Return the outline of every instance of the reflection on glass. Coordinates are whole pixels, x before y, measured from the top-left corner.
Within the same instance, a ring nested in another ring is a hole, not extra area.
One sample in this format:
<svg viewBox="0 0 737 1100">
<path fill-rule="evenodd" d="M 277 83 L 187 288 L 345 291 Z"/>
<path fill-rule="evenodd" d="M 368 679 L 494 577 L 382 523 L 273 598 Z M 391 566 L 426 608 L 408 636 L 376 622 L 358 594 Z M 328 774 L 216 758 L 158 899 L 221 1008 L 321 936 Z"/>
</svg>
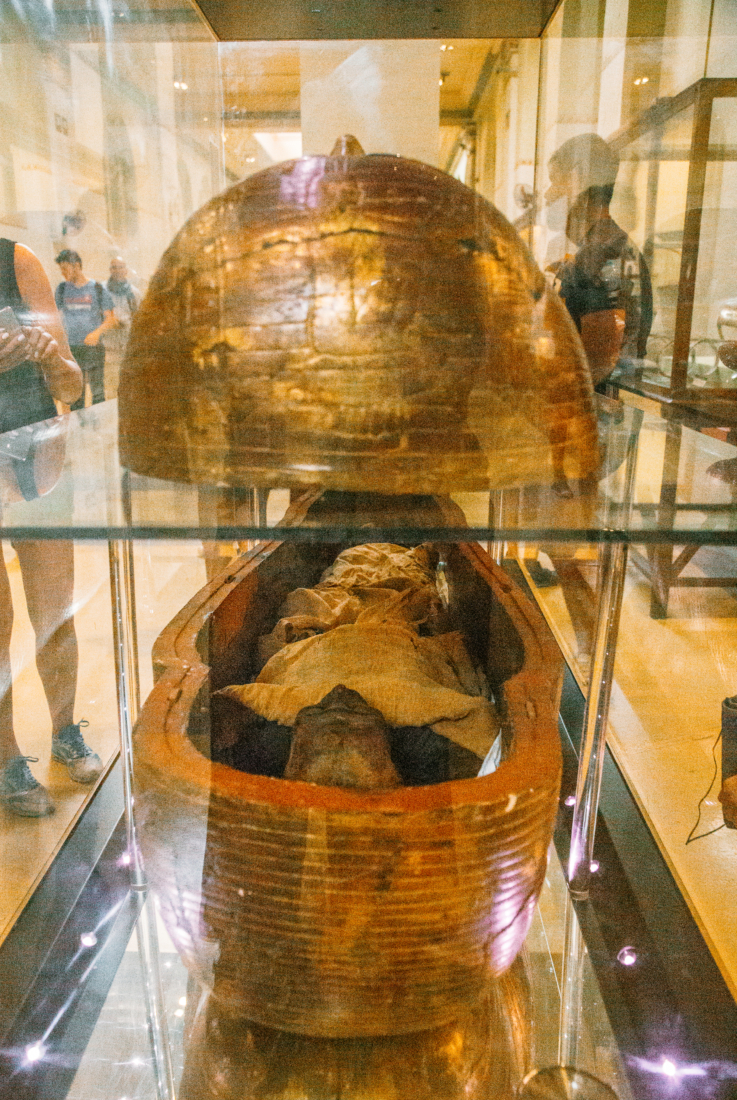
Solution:
<svg viewBox="0 0 737 1100">
<path fill-rule="evenodd" d="M 532 1050 L 530 989 L 528 967 L 521 958 L 503 978 L 489 984 L 472 1008 L 444 1027 L 409 1035 L 372 1038 L 319 1039 L 264 1027 L 228 1012 L 211 999 L 204 998 L 186 1040 L 184 1068 L 178 1094 L 180 1100 L 238 1100 L 258 1096 L 266 1100 L 288 1100 L 295 1096 L 321 1097 L 339 1095 L 346 1100 L 391 1100 L 402 1095 L 418 1100 L 487 1100 L 511 1097 L 529 1064 Z"/>
<path fill-rule="evenodd" d="M 550 185 L 545 195 L 550 211 L 559 205 L 565 236 L 563 243 L 574 242 L 575 256 L 550 261 L 546 268 L 554 277 L 554 285 L 579 331 L 594 384 L 601 385 L 617 370 L 621 373 L 637 367 L 644 356 L 652 322 L 652 288 L 649 271 L 642 255 L 611 215 L 610 209 L 619 168 L 619 157 L 597 133 L 584 133 L 570 138 L 552 153 L 548 166 Z"/>
<path fill-rule="evenodd" d="M 163 989 L 177 1093 L 184 1100 L 257 1100 L 287 1100 L 295 1095 L 329 1095 L 337 1088 L 353 1100 L 381 1097 L 478 1097 L 482 1100 L 509 1100 L 525 1075 L 557 1061 L 566 886 L 553 851 L 543 892 L 524 951 L 504 977 L 489 983 L 473 1007 L 443 1027 L 404 1036 L 327 1040 L 266 1028 L 225 1010 L 189 977 L 159 924 Z M 68 1093 L 70 1100 L 110 1100 L 151 1094 L 161 1085 L 150 1051 L 141 962 L 134 933 L 116 971 Z M 582 1007 L 578 1069 L 608 1083 L 620 1100 L 632 1100 L 627 1079 L 585 946 L 579 937 Z M 89 1001 L 81 1003 L 82 1016 L 89 1012 Z M 154 911 L 150 897 L 145 906 Z"/>
<path fill-rule="evenodd" d="M 681 252 L 686 204 L 693 108 L 689 107 L 672 117 L 659 120 L 655 116 L 652 124 L 642 136 L 635 129 L 634 138 L 626 131 L 617 136 L 615 144 L 621 155 L 621 190 L 615 204 L 631 222 L 630 233 L 641 249 L 651 274 L 653 299 L 653 321 L 644 362 L 630 365 L 624 375 L 635 380 L 644 377 L 655 383 L 670 385 L 681 265 Z"/>
<path fill-rule="evenodd" d="M 0 237 L 0 415 L 4 444 L 0 459 L 0 498 L 4 504 L 24 499 L 32 501 L 53 491 L 62 472 L 66 432 L 65 418 L 57 415 L 56 402 L 72 401 L 82 392 L 82 374 L 70 351 L 53 301 L 50 284 L 37 257 L 27 247 Z M 26 606 L 36 639 L 36 666 L 42 682 L 52 724 L 51 758 L 64 765 L 71 779 L 84 784 L 96 781 L 102 772 L 102 758 L 87 745 L 81 732 L 88 720 L 74 721 L 78 665 L 78 645 L 73 616 L 74 554 L 71 542 L 19 541 L 15 543 Z M 10 648 L 13 619 L 12 593 L 4 558 L 0 556 L 0 802 L 13 816 L 43 817 L 54 812 L 55 805 L 45 786 L 31 772 L 28 765 L 39 759 L 23 750 L 15 737 Z"/>
<path fill-rule="evenodd" d="M 737 265 L 731 243 L 737 233 L 737 99 L 715 98 L 712 104 L 699 243 L 698 266 L 695 286 L 689 369 L 689 384 L 703 387 L 736 389 L 737 385 L 737 366 L 730 346 L 720 350 L 723 341 L 735 341 L 733 300 L 737 294 Z"/>
</svg>

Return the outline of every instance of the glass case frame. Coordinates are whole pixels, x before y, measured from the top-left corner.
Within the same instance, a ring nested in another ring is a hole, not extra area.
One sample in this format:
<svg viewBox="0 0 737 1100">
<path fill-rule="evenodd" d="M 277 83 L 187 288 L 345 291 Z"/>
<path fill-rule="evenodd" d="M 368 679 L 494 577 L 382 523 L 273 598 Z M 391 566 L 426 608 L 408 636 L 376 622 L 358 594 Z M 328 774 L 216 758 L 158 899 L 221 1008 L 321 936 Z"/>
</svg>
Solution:
<svg viewBox="0 0 737 1100">
<path fill-rule="evenodd" d="M 254 544 L 247 553 L 257 556 L 276 540 L 298 543 L 381 541 L 481 542 L 520 586 L 526 579 L 508 552 L 511 544 L 564 544 L 571 553 L 584 544 L 595 547 L 598 581 L 593 650 L 584 692 L 568 672 L 560 716 L 565 761 L 563 794 L 555 840 L 565 928 L 557 1051 L 547 1051 L 559 1064 L 594 1069 L 581 1040 L 589 1007 L 601 995 L 627 1072 L 618 1065 L 611 1079 L 639 1100 L 671 1097 L 674 1076 L 682 1096 L 728 1098 L 737 1057 L 737 1008 L 607 748 L 607 727 L 627 563 L 634 547 L 647 546 L 652 562 L 672 561 L 674 546 L 737 546 L 734 496 L 726 486 L 682 486 L 678 459 L 683 425 L 628 414 L 624 427 L 609 423 L 609 444 L 619 460 L 610 483 L 578 510 L 560 497 L 512 492 L 479 493 L 468 509 L 468 525 L 426 525 L 401 514 L 401 503 L 366 527 L 352 519 L 323 519 L 310 526 L 283 527 L 261 486 L 239 490 L 240 516 L 204 506 L 197 487 L 157 483 L 120 468 L 116 460 L 114 407 L 110 404 L 73 419 L 82 454 L 87 441 L 100 461 L 75 485 L 81 505 L 70 522 L 49 511 L 29 518 L 20 506 L 5 515 L 4 537 L 92 540 L 108 548 L 120 762 L 88 809 L 53 874 L 41 885 L 13 935 L 11 963 L 0 963 L 19 1008 L 5 1032 L 1 1075 L 11 1060 L 13 1087 L 23 1086 L 29 1097 L 58 1095 L 72 1083 L 61 1062 L 80 1065 L 80 1049 L 94 1031 L 84 1023 L 108 993 L 134 928 L 142 968 L 136 991 L 136 1023 L 151 1041 L 150 1072 L 139 1095 L 174 1100 L 178 1035 L 170 1017 L 182 1018 L 161 966 L 166 954 L 137 839 L 132 736 L 141 705 L 141 670 L 149 655 L 140 651 L 135 568 L 135 546 L 152 539 Z M 688 363 L 711 113 L 716 97 L 737 97 L 737 79 L 704 78 L 668 102 L 659 104 L 613 140 L 620 152 L 691 106 L 694 112 L 672 370 L 669 387 L 637 382 L 636 388 L 667 402 L 692 405 L 726 419 L 733 414 L 734 391 L 690 387 Z M 659 503 L 634 495 L 639 443 L 665 426 L 667 434 L 664 493 Z M 68 913 L 54 896 L 54 883 L 83 848 L 84 830 L 99 834 L 84 855 L 95 867 L 87 882 L 68 882 Z M 48 952 L 36 942 L 44 936 L 44 912 L 53 912 L 54 943 Z M 15 986 L 25 958 L 38 968 Z M 667 602 L 653 575 L 653 589 L 664 613 Z M 606 880 L 596 877 L 599 861 L 607 868 Z M 599 992 L 592 998 L 592 963 Z M 45 1059 L 44 1042 L 58 1060 Z"/>
<path fill-rule="evenodd" d="M 690 146 L 688 153 L 688 174 L 682 232 L 680 236 L 680 259 L 672 347 L 672 363 L 668 385 L 641 376 L 641 369 L 631 379 L 626 372 L 621 375 L 621 384 L 634 386 L 643 393 L 677 405 L 687 404 L 706 415 L 717 416 L 729 423 L 734 423 L 737 407 L 734 388 L 700 387 L 693 384 L 689 371 L 692 349 L 692 327 L 707 167 L 715 158 L 710 149 L 710 132 L 715 99 L 737 97 L 737 79 L 705 77 L 669 99 L 659 100 L 631 124 L 611 137 L 611 147 L 624 157 L 632 144 L 645 138 L 651 143 L 652 155 L 648 178 L 644 238 L 644 256 L 651 268 L 656 245 L 654 223 L 663 129 L 669 122 L 692 107 Z M 734 159 L 726 149 L 721 155 L 726 159 Z"/>
</svg>

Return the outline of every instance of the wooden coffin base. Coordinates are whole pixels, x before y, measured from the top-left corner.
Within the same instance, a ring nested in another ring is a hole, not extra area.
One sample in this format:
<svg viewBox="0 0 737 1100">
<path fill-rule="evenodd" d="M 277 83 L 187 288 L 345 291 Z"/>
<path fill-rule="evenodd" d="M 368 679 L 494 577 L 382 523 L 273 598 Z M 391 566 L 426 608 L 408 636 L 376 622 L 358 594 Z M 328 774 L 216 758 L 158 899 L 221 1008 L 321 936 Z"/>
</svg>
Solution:
<svg viewBox="0 0 737 1100">
<path fill-rule="evenodd" d="M 543 881 L 559 792 L 560 758 L 557 717 L 562 661 L 538 612 L 478 544 L 444 546 L 451 609 L 471 655 L 483 662 L 501 718 L 505 760 L 491 775 L 367 793 L 245 773 L 207 758 L 218 733 L 210 692 L 252 677 L 257 638 L 272 629 L 287 591 L 314 583 L 342 546 L 265 542 L 200 591 L 162 634 L 153 653 L 158 680 L 142 712 L 135 735 L 136 804 L 147 871 L 172 938 L 195 977 L 211 990 L 225 1012 L 274 1028 L 321 1037 L 397 1035 L 446 1026 L 475 1005 L 490 976 L 502 975 L 514 961 L 526 934 Z"/>
</svg>

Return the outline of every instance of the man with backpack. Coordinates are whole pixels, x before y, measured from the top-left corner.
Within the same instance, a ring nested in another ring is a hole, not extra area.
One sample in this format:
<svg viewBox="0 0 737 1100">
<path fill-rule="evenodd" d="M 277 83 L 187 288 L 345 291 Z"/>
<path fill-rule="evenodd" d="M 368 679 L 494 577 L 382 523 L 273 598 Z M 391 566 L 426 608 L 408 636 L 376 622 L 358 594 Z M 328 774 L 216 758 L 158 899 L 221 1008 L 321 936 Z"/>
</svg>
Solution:
<svg viewBox="0 0 737 1100">
<path fill-rule="evenodd" d="M 85 383 L 89 383 L 93 404 L 105 401 L 104 373 L 105 351 L 101 338 L 105 332 L 117 326 L 111 294 L 98 282 L 89 279 L 83 274 L 81 257 L 74 250 L 66 249 L 57 254 L 56 260 L 64 279 L 56 288 L 55 295 L 56 304 L 62 319 L 73 355 L 83 372 Z M 77 409 L 84 407 L 84 393 L 70 408 Z"/>
</svg>

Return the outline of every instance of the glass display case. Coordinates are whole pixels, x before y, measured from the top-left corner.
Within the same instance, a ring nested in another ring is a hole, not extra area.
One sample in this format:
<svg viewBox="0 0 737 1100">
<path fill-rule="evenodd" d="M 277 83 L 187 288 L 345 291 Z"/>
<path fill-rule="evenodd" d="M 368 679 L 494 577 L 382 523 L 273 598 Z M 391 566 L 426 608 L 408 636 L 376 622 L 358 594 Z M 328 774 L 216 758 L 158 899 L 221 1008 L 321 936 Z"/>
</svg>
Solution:
<svg viewBox="0 0 737 1100">
<path fill-rule="evenodd" d="M 539 107 L 541 128 L 536 157 L 540 184 L 547 180 L 549 159 L 564 140 L 588 131 L 605 139 L 618 164 L 610 215 L 633 242 L 647 271 L 647 317 L 637 353 L 624 355 L 613 375 L 621 383 L 674 407 L 675 414 L 732 426 L 734 406 L 730 347 L 733 269 L 729 223 L 734 203 L 732 184 L 731 98 L 736 91 L 729 53 L 734 36 L 728 6 L 716 5 L 712 24 L 700 5 L 661 4 L 640 19 L 626 6 L 609 5 L 596 32 L 585 11 L 562 5 L 553 17 L 543 41 L 542 76 L 544 84 Z M 538 221 L 536 254 L 542 266 L 555 265 L 566 250 L 565 221 L 549 202 Z M 575 65 L 587 95 L 579 96 L 580 84 L 561 79 L 567 65 Z"/>
<path fill-rule="evenodd" d="M 627 176 L 645 221 L 637 233 L 653 279 L 656 319 L 650 337 L 646 364 L 635 368 L 646 392 L 709 407 L 728 419 L 733 405 L 734 373 L 720 355 L 720 347 L 730 336 L 733 269 L 727 241 L 732 234 L 726 223 L 734 204 L 730 189 L 732 98 L 737 91 L 733 80 L 706 77 L 677 95 L 657 104 L 611 140 L 626 164 Z M 668 185 L 658 179 L 660 173 L 670 174 Z"/>
<path fill-rule="evenodd" d="M 0 254 L 0 413 L 10 418 L 19 394 L 8 387 L 24 339 L 58 413 L 0 424 L 3 546 L 1 692 L 0 1094 L 78 1100 L 328 1100 L 733 1097 L 737 1078 L 737 952 L 731 926 L 734 891 L 734 734 L 721 706 L 737 682 L 737 452 L 731 424 L 730 146 L 733 16 L 726 4 L 561 3 L 510 14 L 387 7 L 382 27 L 372 5 L 287 7 L 276 31 L 274 10 L 136 4 L 29 3 L 2 14 L 6 146 Z M 584 287 L 595 308 L 579 309 L 569 289 L 594 221 L 577 226 L 584 218 L 614 224 L 629 298 L 607 270 Z M 566 189 L 558 153 L 574 138 L 603 151 L 608 169 Z M 710 419 L 670 416 L 669 404 L 705 398 Z M 629 344 L 635 312 L 645 348 Z"/>
<path fill-rule="evenodd" d="M 351 1087 L 382 1091 L 380 1077 L 428 1058 L 412 1039 L 308 1039 L 229 1016 L 228 1023 L 213 1024 L 201 987 L 179 960 L 169 932 L 160 924 L 146 887 L 146 860 L 137 865 L 130 782 L 138 782 L 128 752 L 132 724 L 151 685 L 150 652 L 158 682 L 142 714 L 160 723 L 162 706 L 181 713 L 183 680 L 243 625 L 235 603 L 207 633 L 186 631 L 191 615 L 206 617 L 281 546 L 294 549 L 302 560 L 366 542 L 441 546 L 454 583 L 450 544 L 482 542 L 503 562 L 516 585 L 536 575 L 520 544 L 545 545 L 557 567 L 565 600 L 581 596 L 565 582 L 565 555 L 598 574 L 599 611 L 588 645 L 590 668 L 582 651 L 583 635 L 559 639 L 570 661 L 560 722 L 566 750 L 556 841 L 526 948 L 495 995 L 493 1020 L 470 1016 L 462 1050 L 494 1052 L 494 1072 L 485 1084 L 507 1088 L 538 1065 L 571 1064 L 608 1082 L 618 1096 L 667 1095 L 671 1064 L 689 1087 L 723 1080 L 727 1035 L 702 1019 L 702 991 L 721 1004 L 727 1033 L 733 1009 L 730 994 L 614 762 L 603 755 L 602 722 L 606 714 L 628 544 L 656 547 L 691 541 L 705 548 L 734 545 L 732 496 L 723 488 L 699 496 L 696 484 L 680 483 L 675 520 L 659 527 L 641 457 L 662 441 L 664 420 L 632 408 L 608 424 L 604 440 L 612 472 L 597 483 L 592 499 L 563 499 L 528 489 L 458 495 L 450 518 L 417 497 L 380 498 L 372 514 L 371 493 L 357 500 L 318 492 L 224 490 L 208 527 L 201 520 L 213 514 L 212 496 L 195 487 L 132 476 L 117 466 L 115 402 L 76 412 L 68 443 L 72 509 L 60 517 L 50 495 L 35 504 L 34 526 L 24 523 L 25 503 L 6 508 L 9 538 L 70 539 L 110 555 L 114 668 L 94 689 L 116 707 L 124 735 L 123 774 L 130 812 L 127 829 L 114 823 L 123 805 L 114 767 L 66 844 L 87 828 L 95 830 L 100 862 L 78 888 L 53 945 L 40 951 L 39 973 L 23 973 L 30 986 L 6 1037 L 6 1072 L 53 1095 L 172 1095 L 208 1096 L 213 1089 L 238 1089 L 241 1074 L 259 1073 L 278 1096 L 291 1086 L 319 1090 L 336 1072 L 350 1075 L 360 1057 L 363 1075 Z M 6 951 L 26 948 L 54 895 L 46 877 L 6 940 Z M 213 806 L 204 818 L 191 805 L 190 834 L 176 856 L 205 876 Z M 565 879 L 573 870 L 568 841 L 573 824 L 591 871 L 572 898 Z M 682 427 L 689 463 L 703 464 L 715 454 L 711 438 Z M 624 770 L 631 766 L 620 721 L 626 705 L 615 686 L 616 742 Z M 604 798 L 594 850 L 586 847 L 604 766 Z M 461 1058 L 427 1079 L 428 1096 L 444 1076 L 469 1070 Z M 196 715 L 189 735 L 204 752 L 209 728 Z M 157 621 L 190 600 L 153 645 Z M 541 588 L 542 607 L 554 627 L 562 621 L 543 600 L 552 590 Z M 177 568 L 179 581 L 168 594 L 162 580 Z M 238 523 L 222 519 L 226 509 L 242 509 Z M 576 752 L 584 762 L 576 801 Z M 431 1041 L 447 1045 L 450 1033 L 440 1028 Z M 696 800 L 704 777 L 693 776 Z M 504 525 L 488 522 L 490 507 Z M 104 460 L 89 464 L 96 447 Z M 588 719 L 580 713 L 588 693 Z"/>
</svg>

